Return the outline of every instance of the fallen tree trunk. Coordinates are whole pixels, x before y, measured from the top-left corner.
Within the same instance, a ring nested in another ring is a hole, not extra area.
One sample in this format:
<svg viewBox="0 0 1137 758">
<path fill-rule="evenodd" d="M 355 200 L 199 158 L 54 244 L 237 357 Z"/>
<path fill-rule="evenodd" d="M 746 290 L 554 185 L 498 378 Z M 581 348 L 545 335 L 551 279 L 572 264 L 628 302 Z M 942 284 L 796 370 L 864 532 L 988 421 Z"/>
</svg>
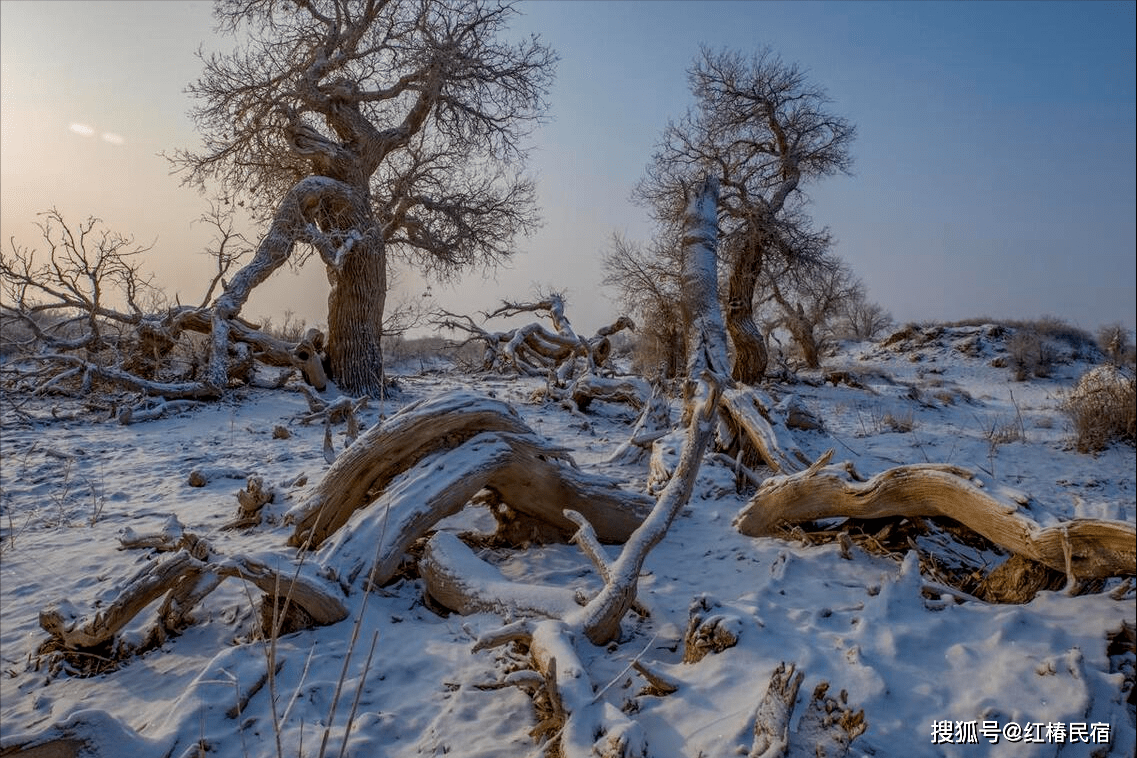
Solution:
<svg viewBox="0 0 1137 758">
<path fill-rule="evenodd" d="M 163 633 L 174 631 L 190 610 L 226 577 L 236 577 L 249 581 L 271 597 L 286 598 L 317 624 L 324 625 L 340 621 L 347 616 L 347 608 L 323 581 L 303 574 L 294 567 L 291 573 L 283 573 L 251 558 L 238 557 L 215 561 L 198 559 L 185 548 L 166 558 L 152 562 L 127 581 L 115 599 L 95 612 L 84 616 L 66 601 L 46 608 L 40 613 L 39 624 L 65 650 L 79 650 L 97 647 L 108 643 L 139 613 L 155 600 L 170 592 L 170 600 L 160 609 L 158 626 Z M 217 577 L 218 581 L 208 580 L 209 575 Z"/>
<path fill-rule="evenodd" d="M 471 438 L 458 447 L 437 450 L 389 482 L 373 503 L 359 501 L 345 525 L 320 550 L 320 562 L 343 577 L 353 578 L 369 563 L 370 579 L 376 585 L 386 584 L 395 574 L 406 550 L 440 520 L 459 511 L 483 488 L 491 489 L 502 503 L 559 531 L 566 540 L 577 526 L 562 513 L 564 508 L 578 509 L 596 522 L 602 540 L 615 543 L 626 539 L 647 514 L 651 502 L 648 496 L 620 489 L 614 480 L 585 473 L 557 460 L 564 450 L 547 446 L 533 434 L 488 433 Z M 387 462 L 377 449 L 369 457 L 381 463 Z"/>
<path fill-rule="evenodd" d="M 480 433 L 494 431 L 523 434 L 531 432 L 507 403 L 466 392 L 456 392 L 414 403 L 365 433 L 347 450 L 340 455 L 308 498 L 288 512 L 285 522 L 296 525 L 288 544 L 314 549 L 345 523 L 354 511 L 374 501 L 393 478 L 436 450 L 455 447 Z"/>
<path fill-rule="evenodd" d="M 811 468 L 795 475 L 769 478 L 734 520 L 735 527 L 744 534 L 757 537 L 775 534 L 779 526 L 828 518 L 939 517 L 953 519 L 1002 548 L 1062 572 L 1075 580 L 1137 574 L 1137 526 L 1124 522 L 1081 518 L 1044 528 L 1021 511 L 1025 503 L 987 491 L 969 470 L 949 465 L 927 464 L 908 465 L 891 468 L 865 481 L 857 479 L 849 466 L 826 466 L 832 451 Z"/>
</svg>

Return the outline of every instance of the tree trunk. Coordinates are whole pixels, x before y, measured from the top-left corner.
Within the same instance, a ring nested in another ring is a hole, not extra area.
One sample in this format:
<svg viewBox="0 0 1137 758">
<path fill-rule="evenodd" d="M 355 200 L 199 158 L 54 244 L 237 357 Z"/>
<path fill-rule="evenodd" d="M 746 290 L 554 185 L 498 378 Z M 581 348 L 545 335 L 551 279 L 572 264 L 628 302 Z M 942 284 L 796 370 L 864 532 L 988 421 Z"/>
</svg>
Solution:
<svg viewBox="0 0 1137 758">
<path fill-rule="evenodd" d="M 841 517 L 869 519 L 903 516 L 910 518 L 921 516 L 950 518 L 1006 550 L 1067 574 L 1071 581 L 1133 575 L 1137 570 L 1137 551 L 1134 525 L 1125 522 L 1095 519 L 1076 519 L 1043 527 L 1029 517 L 1029 499 L 1021 495 L 1012 496 L 981 484 L 969 470 L 944 464 L 916 464 L 893 467 L 865 481 L 856 476 L 850 466 L 827 466 L 831 450 L 806 471 L 767 480 L 733 521 L 736 528 L 745 535 L 757 537 L 775 534 L 779 525 Z"/>
<path fill-rule="evenodd" d="M 736 253 L 732 262 L 728 286 L 728 296 L 726 314 L 726 326 L 734 348 L 734 358 L 732 377 L 735 381 L 749 385 L 757 384 L 763 379 L 767 367 L 768 357 L 764 337 L 753 320 L 753 301 L 757 281 L 762 265 L 762 247 L 760 241 L 747 239 Z"/>
<path fill-rule="evenodd" d="M 797 303 L 794 308 L 784 301 L 781 301 L 786 309 L 786 324 L 802 352 L 802 356 L 808 368 L 815 369 L 820 367 L 820 361 L 819 348 L 815 334 L 816 323 L 806 315 L 801 303 Z"/>
<path fill-rule="evenodd" d="M 327 348 L 331 377 L 342 391 L 354 395 L 366 394 L 378 397 L 383 394 L 383 364 L 381 348 L 382 323 L 387 285 L 385 252 L 382 240 L 374 235 L 355 244 L 350 255 L 346 256 L 341 267 L 328 266 L 328 276 L 331 286 L 328 302 L 328 341 Z"/>
</svg>

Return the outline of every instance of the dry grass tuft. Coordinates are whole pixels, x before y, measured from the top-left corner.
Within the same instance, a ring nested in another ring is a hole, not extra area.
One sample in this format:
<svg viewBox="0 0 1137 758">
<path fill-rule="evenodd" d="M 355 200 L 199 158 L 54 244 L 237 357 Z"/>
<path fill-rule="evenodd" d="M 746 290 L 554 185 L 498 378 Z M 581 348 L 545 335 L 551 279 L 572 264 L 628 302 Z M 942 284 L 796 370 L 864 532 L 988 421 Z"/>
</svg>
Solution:
<svg viewBox="0 0 1137 758">
<path fill-rule="evenodd" d="M 1115 441 L 1122 441 L 1132 445 L 1137 441 L 1137 383 L 1134 376 L 1111 366 L 1098 366 L 1083 376 L 1063 404 L 1063 409 L 1073 422 L 1076 449 L 1080 452 L 1095 452 L 1103 450 Z"/>
</svg>

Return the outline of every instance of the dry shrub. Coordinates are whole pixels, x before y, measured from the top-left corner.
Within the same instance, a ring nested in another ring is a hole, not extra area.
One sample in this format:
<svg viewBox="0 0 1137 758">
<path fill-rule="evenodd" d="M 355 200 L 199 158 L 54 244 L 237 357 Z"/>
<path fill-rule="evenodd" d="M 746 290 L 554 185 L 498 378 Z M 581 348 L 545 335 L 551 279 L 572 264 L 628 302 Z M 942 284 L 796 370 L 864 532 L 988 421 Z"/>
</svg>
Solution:
<svg viewBox="0 0 1137 758">
<path fill-rule="evenodd" d="M 1050 376 L 1055 360 L 1055 352 L 1051 344 L 1043 335 L 1031 328 L 1018 328 L 1007 342 L 1010 363 L 1016 381 L 1024 381 L 1032 375 L 1042 378 Z"/>
<path fill-rule="evenodd" d="M 917 425 L 912 411 L 904 411 L 896 413 L 887 412 L 881 420 L 881 424 L 883 428 L 889 431 L 900 433 L 908 433 L 914 430 Z"/>
<path fill-rule="evenodd" d="M 1076 448 L 1080 452 L 1095 452 L 1103 450 L 1115 441 L 1123 441 L 1133 445 L 1137 439 L 1137 382 L 1132 374 L 1128 374 L 1112 366 L 1098 366 L 1083 376 L 1063 404 L 1063 409 L 1073 422 Z"/>
<path fill-rule="evenodd" d="M 1100 327 L 1097 333 L 1097 343 L 1100 350 L 1109 357 L 1110 361 L 1115 365 L 1125 365 L 1134 363 L 1134 346 L 1130 338 L 1132 333 L 1126 326 L 1119 322 L 1115 322 Z"/>
</svg>

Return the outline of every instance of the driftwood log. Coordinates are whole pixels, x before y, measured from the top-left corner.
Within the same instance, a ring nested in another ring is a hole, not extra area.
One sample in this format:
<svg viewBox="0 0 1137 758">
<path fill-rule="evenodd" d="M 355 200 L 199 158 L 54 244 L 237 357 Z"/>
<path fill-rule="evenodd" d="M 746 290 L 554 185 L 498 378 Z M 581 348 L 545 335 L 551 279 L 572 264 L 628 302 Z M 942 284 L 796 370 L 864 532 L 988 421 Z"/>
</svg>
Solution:
<svg viewBox="0 0 1137 758">
<path fill-rule="evenodd" d="M 869 519 L 887 517 L 942 517 L 952 519 L 1007 550 L 1066 574 L 1071 581 L 1137 574 L 1137 527 L 1130 523 L 1095 519 L 1077 519 L 1044 528 L 1025 513 L 1029 498 L 1007 495 L 985 488 L 972 472 L 959 467 L 936 464 L 903 465 L 886 470 L 866 481 L 859 478 L 850 465 L 828 466 L 832 450 L 810 468 L 797 474 L 768 478 L 734 521 L 737 530 L 754 537 L 776 535 L 779 526 L 837 517 Z"/>
</svg>

